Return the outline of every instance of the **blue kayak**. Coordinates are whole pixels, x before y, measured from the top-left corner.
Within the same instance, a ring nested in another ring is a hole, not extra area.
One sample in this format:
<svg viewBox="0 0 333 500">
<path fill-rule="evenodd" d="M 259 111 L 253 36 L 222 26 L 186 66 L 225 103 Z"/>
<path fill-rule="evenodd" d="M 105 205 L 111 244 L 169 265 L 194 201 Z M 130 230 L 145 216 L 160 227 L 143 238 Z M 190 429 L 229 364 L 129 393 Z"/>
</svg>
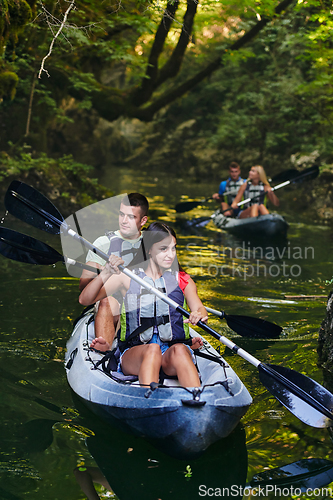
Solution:
<svg viewBox="0 0 333 500">
<path fill-rule="evenodd" d="M 284 238 L 287 236 L 288 224 L 282 216 L 278 214 L 269 214 L 256 217 L 241 219 L 226 217 L 217 210 L 211 217 L 215 226 L 242 239 L 265 238 Z"/>
<path fill-rule="evenodd" d="M 114 424 L 116 420 L 123 429 L 161 444 L 161 448 L 167 449 L 167 453 L 180 457 L 197 457 L 214 442 L 229 435 L 237 425 L 252 403 L 252 398 L 244 385 L 229 365 L 211 345 L 204 338 L 204 346 L 199 350 L 208 357 L 195 356 L 202 383 L 200 389 L 181 387 L 177 380 L 165 379 L 157 388 L 141 386 L 135 377 L 126 377 L 114 370 L 107 374 L 101 364 L 96 366 L 104 355 L 88 348 L 94 336 L 94 324 L 92 312 L 88 311 L 77 322 L 67 345 L 65 364 L 68 382 L 72 390 L 89 409 L 105 421 Z M 199 336 L 197 332 L 191 331 L 191 336 Z"/>
</svg>

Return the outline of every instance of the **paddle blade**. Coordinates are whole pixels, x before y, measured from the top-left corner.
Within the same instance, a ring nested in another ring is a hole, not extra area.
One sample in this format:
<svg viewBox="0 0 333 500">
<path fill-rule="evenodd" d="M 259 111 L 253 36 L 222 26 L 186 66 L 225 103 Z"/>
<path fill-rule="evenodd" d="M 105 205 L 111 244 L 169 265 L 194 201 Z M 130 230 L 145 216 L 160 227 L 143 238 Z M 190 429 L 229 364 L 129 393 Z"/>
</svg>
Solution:
<svg viewBox="0 0 333 500">
<path fill-rule="evenodd" d="M 53 204 L 43 195 L 38 191 L 32 187 L 22 182 L 14 180 L 10 185 L 5 196 L 5 207 L 10 213 L 19 219 L 31 225 L 48 233 L 55 234 L 60 234 L 60 226 L 63 221 L 63 217 Z"/>
<path fill-rule="evenodd" d="M 197 201 L 181 202 L 175 205 L 175 209 L 177 213 L 183 213 L 191 210 L 195 208 L 199 205 L 205 201 L 206 200 L 200 200 L 202 201 Z"/>
<path fill-rule="evenodd" d="M 271 181 L 275 183 L 282 183 L 295 178 L 300 172 L 296 169 L 288 169 L 272 177 Z"/>
<path fill-rule="evenodd" d="M 268 365 L 261 363 L 258 367 L 260 380 L 276 399 L 300 420 L 308 425 L 318 428 L 324 428 L 333 426 L 333 395 L 322 386 L 308 377 L 300 373 L 285 367 L 273 365 Z"/>
<path fill-rule="evenodd" d="M 207 217 L 200 217 L 195 219 L 189 220 L 186 221 L 185 226 L 188 227 L 192 227 L 196 228 L 201 227 L 205 227 L 211 220 L 211 216 Z"/>
<path fill-rule="evenodd" d="M 302 493 L 303 492 L 310 488 L 313 490 L 320 488 L 330 483 L 333 479 L 333 462 L 325 459 L 311 458 L 313 459 L 303 459 L 281 467 L 267 470 L 255 475 L 250 482 L 250 486 L 252 487 L 268 485 L 277 485 L 281 487 L 293 485 L 294 487 L 301 488 Z"/>
<path fill-rule="evenodd" d="M 282 330 L 280 326 L 262 319 L 253 317 L 245 316 L 231 315 L 225 314 L 224 317 L 229 327 L 233 330 L 238 334 L 245 337 L 258 338 L 278 338 Z"/>
<path fill-rule="evenodd" d="M 46 244 L 29 236 L 7 228 L 0 227 L 0 253 L 7 258 L 17 261 L 32 264 L 36 264 L 49 265 L 64 260 L 62 255 L 57 252 L 57 251 Z"/>
<path fill-rule="evenodd" d="M 309 180 L 315 179 L 319 174 L 319 167 L 318 165 L 314 165 L 298 173 L 296 177 L 292 179 L 292 183 L 296 183 Z"/>
</svg>

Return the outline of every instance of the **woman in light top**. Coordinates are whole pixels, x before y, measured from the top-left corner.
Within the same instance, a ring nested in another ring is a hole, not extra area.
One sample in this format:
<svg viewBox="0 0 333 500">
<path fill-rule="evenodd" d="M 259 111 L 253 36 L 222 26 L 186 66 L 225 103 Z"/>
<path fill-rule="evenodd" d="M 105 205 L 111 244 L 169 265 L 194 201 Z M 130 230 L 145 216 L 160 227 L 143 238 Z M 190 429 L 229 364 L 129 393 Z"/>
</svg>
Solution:
<svg viewBox="0 0 333 500">
<path fill-rule="evenodd" d="M 207 312 L 198 296 L 196 286 L 192 279 L 178 266 L 176 252 L 176 236 L 172 228 L 163 223 L 153 222 L 143 234 L 143 253 L 147 260 L 138 264 L 133 260 L 131 264 L 132 271 L 147 282 L 160 290 L 183 307 L 185 299 L 191 312 L 188 320 L 184 320 L 182 315 L 156 296 L 150 293 L 134 280 L 119 271 L 118 266 L 123 263 L 122 259 L 112 255 L 100 274 L 90 282 L 82 292 L 79 300 L 82 305 L 89 305 L 120 290 L 124 298 L 118 335 L 121 354 L 120 368 L 125 375 L 138 375 L 141 385 L 148 385 L 152 382 L 158 382 L 161 367 L 168 376 L 177 376 L 181 387 L 199 387 L 200 382 L 197 370 L 193 360 L 193 350 L 184 341 L 191 343 L 194 349 L 203 345 L 200 337 L 190 339 L 188 322 L 194 325 L 200 320 L 204 321 L 208 319 Z M 93 346 L 102 351 L 110 348 L 103 338 L 98 338 Z"/>
<path fill-rule="evenodd" d="M 255 217 L 259 215 L 267 215 L 269 212 L 264 203 L 266 195 L 271 202 L 276 206 L 280 205 L 277 197 L 274 193 L 267 179 L 264 168 L 259 165 L 252 167 L 249 173 L 248 179 L 240 188 L 231 206 L 235 209 L 238 209 L 238 203 L 241 202 L 242 198 L 246 199 L 251 198 L 251 201 L 243 206 L 243 209 L 238 216 L 238 218 L 244 218 Z"/>
</svg>

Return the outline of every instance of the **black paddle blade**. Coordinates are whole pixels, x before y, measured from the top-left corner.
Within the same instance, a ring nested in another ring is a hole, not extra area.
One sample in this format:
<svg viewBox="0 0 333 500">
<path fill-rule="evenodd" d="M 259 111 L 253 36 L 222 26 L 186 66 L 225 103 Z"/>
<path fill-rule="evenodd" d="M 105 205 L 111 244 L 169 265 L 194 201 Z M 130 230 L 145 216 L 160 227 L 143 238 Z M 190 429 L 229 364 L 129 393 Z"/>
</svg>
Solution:
<svg viewBox="0 0 333 500">
<path fill-rule="evenodd" d="M 298 488 L 303 492 L 310 488 L 313 490 L 320 488 L 330 483 L 333 479 L 333 462 L 325 459 L 311 458 L 313 459 L 303 459 L 281 467 L 267 470 L 255 475 L 250 482 L 251 487 L 270 485 L 287 486 L 292 485 Z"/>
<path fill-rule="evenodd" d="M 64 260 L 62 255 L 46 244 L 27 235 L 6 228 L 0 227 L 0 253 L 4 256 L 12 260 L 32 264 L 36 264 L 49 265 Z"/>
<path fill-rule="evenodd" d="M 181 202 L 175 205 L 175 209 L 177 213 L 183 213 L 191 210 L 195 208 L 199 205 L 205 201 L 206 200 L 200 200 L 202 201 L 197 201 Z"/>
<path fill-rule="evenodd" d="M 10 213 L 19 219 L 37 228 L 52 234 L 60 234 L 60 226 L 64 219 L 60 213 L 52 203 L 47 198 L 34 188 L 22 182 L 14 180 L 10 185 L 5 196 L 5 207 Z"/>
<path fill-rule="evenodd" d="M 319 166 L 315 164 L 299 173 L 296 177 L 292 179 L 292 182 L 295 183 L 301 182 L 304 180 L 311 180 L 316 178 L 319 174 Z"/>
<path fill-rule="evenodd" d="M 231 315 L 225 314 L 224 317 L 229 327 L 233 330 L 238 334 L 245 337 L 258 338 L 278 338 L 282 330 L 280 326 L 262 319 L 253 317 L 245 316 Z"/>
<path fill-rule="evenodd" d="M 186 227 L 193 227 L 197 228 L 200 227 L 204 227 L 211 221 L 211 217 L 210 216 L 208 217 L 201 217 L 186 221 L 185 224 Z"/>
<path fill-rule="evenodd" d="M 276 399 L 298 418 L 308 425 L 318 428 L 325 428 L 333 426 L 333 394 L 328 391 L 322 386 L 308 377 L 288 368 L 274 365 L 268 365 L 261 363 L 258 367 L 260 380 Z"/>
<path fill-rule="evenodd" d="M 301 173 L 296 169 L 288 169 L 272 177 L 272 182 L 277 183 L 281 183 L 291 180 Z"/>
</svg>

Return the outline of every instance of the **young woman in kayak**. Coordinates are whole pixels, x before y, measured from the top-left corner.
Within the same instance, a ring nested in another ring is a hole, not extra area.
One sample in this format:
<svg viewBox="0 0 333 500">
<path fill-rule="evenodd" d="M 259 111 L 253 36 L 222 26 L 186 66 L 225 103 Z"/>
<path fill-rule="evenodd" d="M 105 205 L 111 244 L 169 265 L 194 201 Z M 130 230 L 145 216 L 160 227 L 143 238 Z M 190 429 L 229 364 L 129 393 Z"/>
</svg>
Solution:
<svg viewBox="0 0 333 500">
<path fill-rule="evenodd" d="M 195 283 L 178 265 L 176 254 L 176 236 L 172 228 L 163 223 L 153 222 L 144 233 L 142 243 L 147 260 L 142 263 L 133 261 L 130 266 L 138 276 L 162 291 L 182 306 L 185 298 L 191 312 L 189 320 L 184 320 L 181 314 L 174 310 L 159 298 L 143 289 L 138 283 L 119 271 L 118 266 L 124 262 L 118 257 L 111 255 L 108 262 L 97 277 L 91 281 L 81 293 L 79 300 L 82 305 L 89 305 L 120 290 L 124 298 L 121 316 L 119 338 L 122 352 L 121 361 L 121 370 L 126 375 L 137 375 L 141 384 L 148 385 L 152 382 L 158 382 L 160 369 L 170 376 L 177 375 L 180 385 L 187 387 L 200 387 L 199 375 L 192 359 L 192 349 L 181 341 L 189 338 L 188 323 L 195 325 L 200 320 L 204 321 L 208 319 L 207 312 L 198 296 Z M 103 338 L 98 338 L 92 346 L 101 350 L 106 350 L 110 347 Z M 192 348 L 199 348 L 202 344 L 201 337 L 192 339 Z"/>
<path fill-rule="evenodd" d="M 249 173 L 248 179 L 240 188 L 231 206 L 231 207 L 238 210 L 238 204 L 244 196 L 245 199 L 250 198 L 254 200 L 248 203 L 238 216 L 238 218 L 244 218 L 255 217 L 259 215 L 265 215 L 270 213 L 264 204 L 266 194 L 268 198 L 275 206 L 279 206 L 279 201 L 277 197 L 274 193 L 267 179 L 264 168 L 259 165 L 252 167 Z"/>
</svg>

